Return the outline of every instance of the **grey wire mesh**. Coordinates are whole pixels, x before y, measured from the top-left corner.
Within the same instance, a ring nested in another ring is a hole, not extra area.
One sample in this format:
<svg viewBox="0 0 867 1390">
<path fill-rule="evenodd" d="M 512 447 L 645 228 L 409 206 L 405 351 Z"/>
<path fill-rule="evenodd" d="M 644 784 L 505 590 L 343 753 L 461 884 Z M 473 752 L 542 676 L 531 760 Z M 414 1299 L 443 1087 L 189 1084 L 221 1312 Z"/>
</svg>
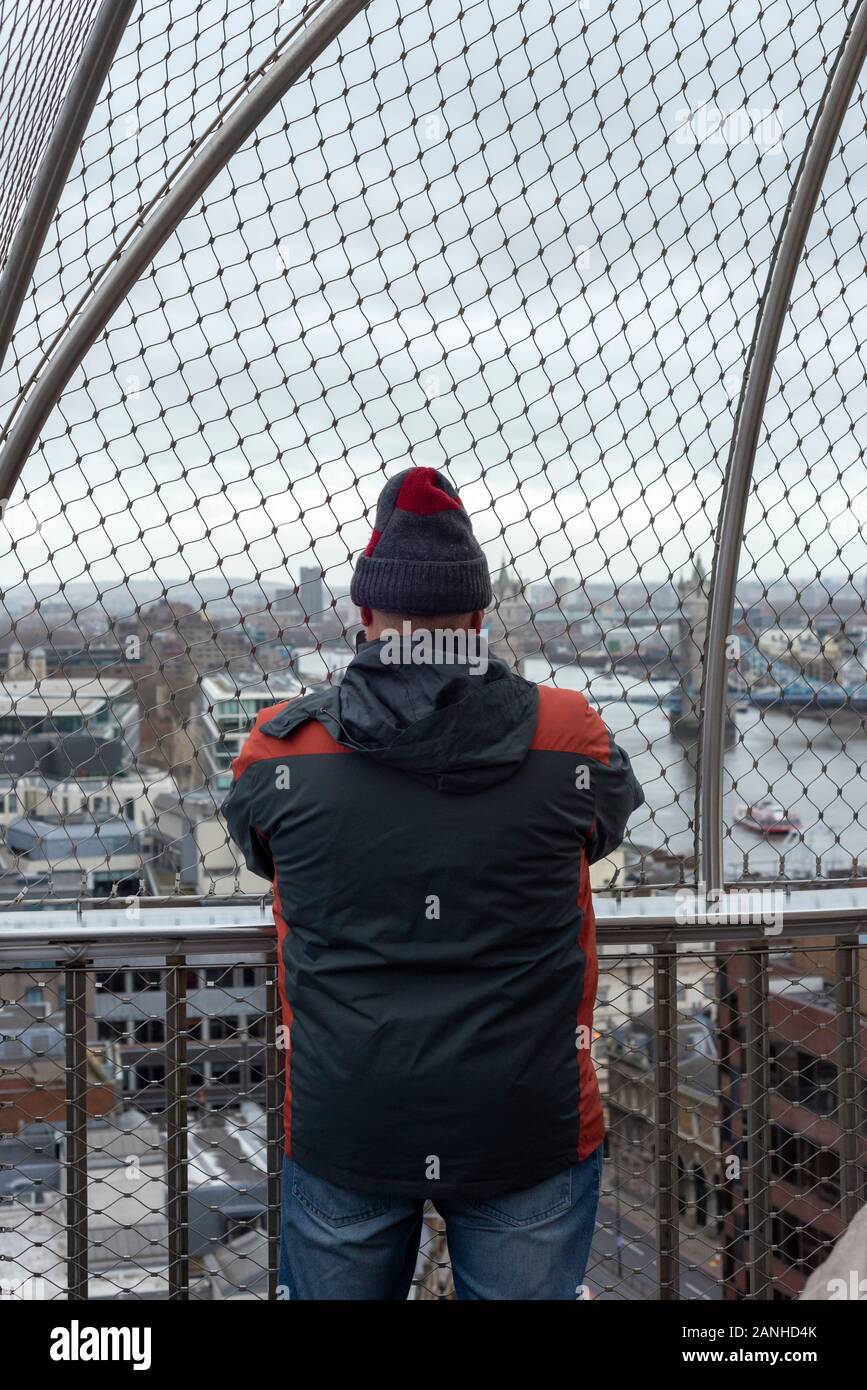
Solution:
<svg viewBox="0 0 867 1390">
<path fill-rule="evenodd" d="M 0 269 L 5 263 L 11 241 L 65 93 L 69 78 L 82 51 L 98 0 L 69 0 L 61 6 L 50 0 L 4 0 L 0 7 L 0 185 L 4 191 L 0 205 Z"/>
<path fill-rule="evenodd" d="M 350 562 L 367 540 L 370 507 L 386 471 L 410 458 L 446 468 L 464 495 L 498 580 L 489 630 L 495 648 L 534 677 L 586 687 L 635 759 L 649 798 L 608 886 L 627 891 L 697 882 L 696 723 L 707 576 L 732 418 L 757 303 L 800 151 L 846 20 L 846 7 L 769 7 L 747 24 L 740 8 L 708 25 L 688 6 L 615 7 L 381 5 L 359 17 L 224 170 L 130 295 L 61 398 L 5 515 L 3 647 L 8 679 L 6 740 L 26 726 L 39 755 L 6 745 L 7 798 L 22 823 L 7 838 L 0 890 L 8 900 L 82 900 L 108 893 L 211 897 L 268 891 L 237 864 L 218 815 L 229 764 L 255 708 L 337 675 L 351 650 L 356 618 L 346 597 Z M 247 12 L 179 1 L 144 6 L 130 26 L 46 246 L 2 379 L 10 421 L 52 340 L 215 121 L 268 62 L 299 16 L 293 7 L 259 3 Z M 730 870 L 766 879 L 827 878 L 834 867 L 806 824 L 783 855 L 747 830 L 730 830 Z M 774 711 L 751 707 L 751 720 L 735 714 L 732 777 L 752 799 L 775 791 L 778 775 L 749 745 L 773 738 Z M 49 730 L 23 705 L 35 649 L 37 671 L 53 678 Z M 858 120 L 834 168 L 855 261 L 858 206 L 843 172 Z M 814 797 L 831 799 L 839 786 L 826 768 Z M 848 408 L 841 394 L 833 410 L 845 435 Z M 801 842 L 819 866 L 805 875 Z"/>
<path fill-rule="evenodd" d="M 737 615 L 735 669 L 750 706 L 738 723 L 738 743 L 726 767 L 727 836 L 731 879 L 859 881 L 867 849 L 861 818 L 867 678 L 864 641 L 863 448 L 859 442 L 865 407 L 863 372 L 863 262 L 859 230 L 863 217 L 855 187 L 863 166 L 864 90 L 847 115 L 840 146 L 825 180 L 784 329 L 759 446 L 745 540 L 748 573 Z M 756 853 L 749 828 L 743 829 L 742 805 L 769 791 L 785 809 L 793 827 L 773 853 Z"/>
<path fill-rule="evenodd" d="M 496 599 L 488 618 L 492 648 L 533 678 L 586 689 L 632 757 L 648 798 L 621 856 L 598 872 L 596 892 L 640 895 L 699 883 L 696 753 L 706 607 L 724 468 L 756 313 L 802 149 L 853 6 L 839 3 L 736 5 L 712 16 L 687 3 L 378 2 L 347 29 L 228 164 L 134 288 L 65 390 L 0 521 L 0 900 L 6 910 L 127 899 L 131 942 L 141 925 L 138 900 L 247 902 L 269 891 L 238 862 L 219 813 L 232 761 L 257 708 L 340 677 L 358 626 L 347 588 L 382 480 L 409 459 L 443 468 L 460 489 L 494 571 Z M 785 333 L 757 462 L 732 646 L 725 792 L 726 870 L 731 882 L 800 886 L 851 881 L 863 860 L 864 560 L 862 528 L 863 92 L 860 88 L 827 178 Z M 276 1097 L 262 961 L 151 963 L 131 958 L 86 974 L 88 1105 L 91 1296 L 166 1296 L 185 1257 L 192 1297 L 267 1296 Z M 317 5 L 159 0 L 136 9 L 55 219 L 0 379 L 4 434 L 75 314 L 208 136 Z M 745 1243 L 743 1171 L 750 1111 L 745 951 L 726 960 L 693 953 L 677 959 L 676 1106 L 698 1118 L 675 1154 L 679 1295 L 706 1299 L 769 1288 Z M 840 1149 L 853 1124 L 840 1081 L 856 1072 L 833 1031 L 840 959 L 777 946 L 769 950 L 767 1007 L 781 1039 L 768 1086 L 776 1292 L 793 1297 L 840 1231 Z M 651 954 L 641 944 L 603 954 L 595 1055 L 608 1113 L 610 1162 L 587 1290 L 592 1297 L 652 1297 L 660 1254 L 644 1213 L 661 1186 L 656 999 Z M 72 1074 L 58 964 L 2 974 L 2 1078 L 20 1136 L 3 1142 L 4 1253 L 61 1297 L 68 1283 L 66 1084 Z M 70 8 L 35 39 L 42 6 L 0 8 L 0 150 L 14 159 L 0 217 L 0 249 L 10 237 L 93 6 Z M 189 1112 L 187 1169 L 207 1211 L 210 1181 L 220 1186 L 218 1223 L 194 1217 L 188 1257 L 170 1249 L 166 1194 L 181 1161 L 169 1151 L 169 1118 L 182 1083 Z M 414 1296 L 450 1297 L 446 1236 L 431 1211 Z M 186 1061 L 179 1061 L 165 984 L 182 978 L 187 997 Z M 34 65 L 52 95 L 32 125 Z M 778 818 L 767 834 L 754 815 L 767 795 Z"/>
<path fill-rule="evenodd" d="M 842 992 L 864 978 L 864 947 L 849 956 L 831 943 L 796 941 L 767 947 L 760 1056 L 751 1042 L 749 972 L 756 948 L 680 954 L 674 970 L 676 1009 L 668 1022 L 661 1011 L 652 955 L 640 944 L 602 946 L 594 1047 L 608 1129 L 602 1197 L 582 1298 L 634 1300 L 658 1298 L 662 1256 L 655 1206 L 663 1189 L 670 1194 L 676 1245 L 670 1280 L 680 1299 L 795 1298 L 824 1262 L 846 1224 L 843 1203 L 846 1135 L 865 1133 L 864 1019 Z M 87 1048 L 86 1169 L 88 1297 L 167 1298 L 172 1249 L 166 1208 L 171 1169 L 169 1106 L 173 1075 L 168 987 L 172 970 L 183 970 L 187 1005 L 186 1154 L 188 1297 L 266 1299 L 276 1270 L 268 1239 L 273 1132 L 269 1128 L 267 1001 L 268 964 L 204 955 L 181 966 L 120 956 L 86 973 L 87 1011 L 92 1020 Z M 6 1297 L 63 1298 L 69 1285 L 67 1049 L 63 971 L 38 967 L 0 973 L 0 1294 Z M 454 1297 L 445 1229 L 433 1205 L 427 1213 L 411 1297 L 424 1301 Z M 766 1126 L 768 1241 L 766 1266 L 749 1250 L 746 1206 L 757 1163 L 746 1138 L 757 1123 Z M 657 1110 L 660 1088 L 670 1086 L 676 1114 L 676 1141 L 669 1174 L 659 1167 L 664 1135 Z M 867 1195 L 862 1138 L 854 1156 L 856 1204 Z M 670 1077 L 659 1072 L 661 1040 L 668 1026 L 674 1041 Z M 720 967 L 728 973 L 728 994 L 719 993 Z M 846 1047 L 847 1030 L 857 1048 L 855 1067 Z"/>
</svg>

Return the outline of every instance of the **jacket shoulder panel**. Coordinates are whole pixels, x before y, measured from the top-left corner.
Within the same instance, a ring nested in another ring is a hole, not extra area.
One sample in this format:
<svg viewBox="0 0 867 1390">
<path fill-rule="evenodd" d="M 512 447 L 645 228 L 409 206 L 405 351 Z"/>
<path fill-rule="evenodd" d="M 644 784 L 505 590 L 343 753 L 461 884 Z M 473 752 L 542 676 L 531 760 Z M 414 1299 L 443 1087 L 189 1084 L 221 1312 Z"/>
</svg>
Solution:
<svg viewBox="0 0 867 1390">
<path fill-rule="evenodd" d="M 350 751 L 338 744 L 321 724 L 310 718 L 286 736 L 278 737 L 263 732 L 262 726 L 282 713 L 291 702 L 285 702 L 260 711 L 240 753 L 233 763 L 233 771 L 236 782 L 246 769 L 256 762 L 303 755 L 345 753 Z"/>
<path fill-rule="evenodd" d="M 530 747 L 530 751 L 561 751 L 579 754 L 605 764 L 609 762 L 611 750 L 610 735 L 600 716 L 588 703 L 585 697 L 577 691 L 542 685 L 539 689 L 539 707 L 536 728 Z"/>
</svg>

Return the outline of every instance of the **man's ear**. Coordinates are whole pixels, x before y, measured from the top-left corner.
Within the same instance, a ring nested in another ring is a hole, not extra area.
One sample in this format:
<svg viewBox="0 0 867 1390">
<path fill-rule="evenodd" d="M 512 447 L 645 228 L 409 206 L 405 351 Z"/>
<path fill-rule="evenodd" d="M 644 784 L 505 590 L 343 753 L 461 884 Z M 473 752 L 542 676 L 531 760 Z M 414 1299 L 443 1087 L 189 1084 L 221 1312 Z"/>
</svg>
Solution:
<svg viewBox="0 0 867 1390">
<path fill-rule="evenodd" d="M 361 622 L 366 629 L 372 625 L 373 619 L 372 612 L 368 606 L 363 606 L 360 611 Z"/>
<path fill-rule="evenodd" d="M 482 627 L 484 615 L 484 610 L 475 610 L 471 617 L 470 626 L 470 630 L 480 633 Z"/>
</svg>

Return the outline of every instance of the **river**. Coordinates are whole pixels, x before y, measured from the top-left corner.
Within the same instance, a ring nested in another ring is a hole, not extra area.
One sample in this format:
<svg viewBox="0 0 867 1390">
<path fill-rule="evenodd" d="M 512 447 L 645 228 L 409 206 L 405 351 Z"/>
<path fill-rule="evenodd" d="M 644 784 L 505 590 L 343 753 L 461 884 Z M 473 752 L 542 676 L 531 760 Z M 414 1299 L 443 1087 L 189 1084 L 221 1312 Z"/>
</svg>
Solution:
<svg viewBox="0 0 867 1390">
<path fill-rule="evenodd" d="M 735 741 L 725 754 L 723 818 L 726 879 L 733 882 L 747 873 L 763 878 L 821 879 L 852 869 L 853 861 L 867 861 L 867 738 L 865 718 L 851 713 L 807 717 L 747 707 L 735 715 Z M 660 699 L 673 687 L 669 681 L 652 684 L 629 675 L 622 676 L 623 695 L 616 692 L 621 678 L 568 665 L 553 670 L 546 660 L 532 657 L 523 665 L 526 678 L 588 693 L 616 739 L 629 754 L 647 800 L 630 822 L 629 841 L 639 851 L 667 846 L 675 854 L 692 854 L 694 842 L 696 783 L 693 752 L 672 737 L 669 720 L 658 704 L 628 703 L 625 692 L 641 700 L 655 691 Z M 801 831 L 770 840 L 737 824 L 738 804 L 755 802 L 770 794 L 801 822 Z"/>
</svg>

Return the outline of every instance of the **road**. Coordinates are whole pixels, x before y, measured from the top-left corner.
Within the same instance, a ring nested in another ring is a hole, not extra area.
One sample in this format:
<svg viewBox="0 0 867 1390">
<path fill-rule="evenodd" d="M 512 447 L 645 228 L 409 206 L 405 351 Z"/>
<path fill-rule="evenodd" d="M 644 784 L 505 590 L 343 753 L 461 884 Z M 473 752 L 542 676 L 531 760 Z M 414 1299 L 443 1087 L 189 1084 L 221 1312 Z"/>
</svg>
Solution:
<svg viewBox="0 0 867 1390">
<path fill-rule="evenodd" d="M 614 1204 L 607 1198 L 603 1198 L 598 1209 L 597 1226 L 585 1279 L 593 1298 L 641 1301 L 657 1299 L 657 1257 L 655 1232 L 645 1230 L 620 1212 L 620 1241 L 617 1236 L 617 1213 Z M 722 1291 L 712 1271 L 700 1268 L 687 1268 L 694 1260 L 681 1255 L 680 1297 L 685 1300 L 701 1301 L 720 1300 Z"/>
</svg>

